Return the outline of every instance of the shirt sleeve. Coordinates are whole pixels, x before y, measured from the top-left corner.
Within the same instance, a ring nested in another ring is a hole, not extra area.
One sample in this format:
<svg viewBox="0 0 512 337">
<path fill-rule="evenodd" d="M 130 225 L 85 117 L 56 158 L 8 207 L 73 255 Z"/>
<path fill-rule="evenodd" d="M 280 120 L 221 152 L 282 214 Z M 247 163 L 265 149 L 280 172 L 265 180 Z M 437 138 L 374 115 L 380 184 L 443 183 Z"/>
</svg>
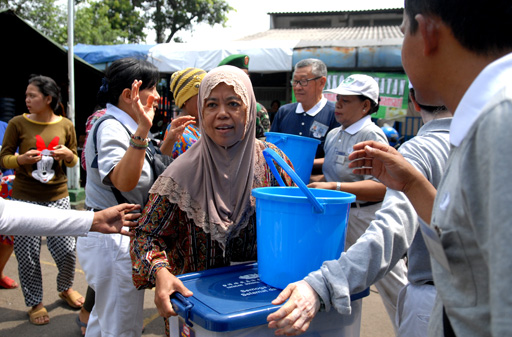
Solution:
<svg viewBox="0 0 512 337">
<path fill-rule="evenodd" d="M 143 214 L 139 219 L 138 226 L 135 231 L 135 235 L 132 239 L 130 252 L 132 259 L 133 283 L 137 289 L 152 288 L 155 284 L 155 278 L 158 271 L 162 268 L 170 268 L 166 252 L 167 244 L 164 238 L 168 233 L 170 229 L 170 224 L 176 219 L 172 219 L 171 214 L 177 214 L 178 205 L 172 203 L 165 197 L 155 194 L 151 194 Z"/>
<path fill-rule="evenodd" d="M 68 128 L 66 142 L 65 146 L 73 152 L 73 160 L 70 162 L 63 161 L 66 167 L 73 167 L 78 163 L 77 144 L 76 133 L 74 129 L 73 125 L 70 121 Z"/>
<path fill-rule="evenodd" d="M 94 213 L 89 211 L 67 210 L 58 209 L 27 203 L 9 200 L 0 199 L 0 233 L 7 235 L 46 236 L 86 236 L 93 222 Z"/>
<path fill-rule="evenodd" d="M 407 198 L 403 193 L 388 189 L 381 208 L 376 214 L 376 219 L 372 221 L 367 230 L 355 244 L 337 260 L 325 261 L 320 269 L 309 274 L 305 279 L 315 290 L 325 303 L 327 311 L 332 306 L 342 314 L 350 314 L 350 295 L 363 291 L 386 275 L 406 253 L 413 240 L 418 227 L 417 215 Z"/>
<path fill-rule="evenodd" d="M 348 251 L 343 253 L 339 259 L 324 262 L 320 269 L 309 274 L 305 279 L 315 290 L 326 304 L 326 311 L 333 307 L 342 314 L 350 314 L 350 295 L 361 292 L 385 276 L 407 252 L 413 241 L 419 226 L 419 218 L 414 208 L 404 193 L 387 188 L 381 209 L 375 213 L 375 218 L 362 236 Z M 429 170 L 421 164 L 421 157 L 416 156 L 411 153 L 417 145 L 403 144 L 402 151 L 410 154 L 405 158 L 420 171 L 425 177 L 430 177 Z"/>
</svg>

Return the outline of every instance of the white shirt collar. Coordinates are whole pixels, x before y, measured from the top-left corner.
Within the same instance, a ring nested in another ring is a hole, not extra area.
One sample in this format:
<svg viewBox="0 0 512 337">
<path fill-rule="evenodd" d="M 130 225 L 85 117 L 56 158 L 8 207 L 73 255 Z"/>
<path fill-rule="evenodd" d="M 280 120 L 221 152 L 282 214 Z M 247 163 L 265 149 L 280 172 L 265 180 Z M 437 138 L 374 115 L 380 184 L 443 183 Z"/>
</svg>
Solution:
<svg viewBox="0 0 512 337">
<path fill-rule="evenodd" d="M 323 97 L 322 98 L 317 104 L 313 106 L 310 110 L 306 111 L 306 115 L 307 114 L 312 117 L 316 116 L 319 112 L 323 109 L 327 102 L 327 98 Z M 298 114 L 303 113 L 305 112 L 303 107 L 301 103 L 298 103 L 296 110 L 297 115 Z"/>
<path fill-rule="evenodd" d="M 370 115 L 366 115 L 368 116 L 365 116 L 342 131 L 346 132 L 351 135 L 355 134 L 361 130 L 362 128 L 368 124 L 373 123 L 371 120 L 371 116 Z"/>
<path fill-rule="evenodd" d="M 107 109 L 106 114 L 108 114 L 113 116 L 120 122 L 127 127 L 129 131 L 133 134 L 134 134 L 138 126 L 138 125 L 127 113 L 115 106 L 111 104 L 107 103 Z"/>
<path fill-rule="evenodd" d="M 466 136 L 469 130 L 478 118 L 484 111 L 483 109 L 490 99 L 508 83 L 512 77 L 512 52 L 486 66 L 469 87 L 456 109 L 450 130 L 450 141 L 452 145 L 459 146 Z"/>
</svg>

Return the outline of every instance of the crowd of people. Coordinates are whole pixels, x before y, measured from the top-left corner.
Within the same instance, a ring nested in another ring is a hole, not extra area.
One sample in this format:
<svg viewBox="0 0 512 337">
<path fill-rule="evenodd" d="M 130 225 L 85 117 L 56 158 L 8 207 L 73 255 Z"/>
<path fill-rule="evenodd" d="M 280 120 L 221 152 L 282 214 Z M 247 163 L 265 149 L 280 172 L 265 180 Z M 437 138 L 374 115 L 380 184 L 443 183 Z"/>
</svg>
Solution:
<svg viewBox="0 0 512 337">
<path fill-rule="evenodd" d="M 43 234 L 58 268 L 57 283 L 60 298 L 73 309 L 82 309 L 76 320 L 85 336 L 142 336 L 144 289 L 153 288 L 157 312 L 165 319 L 165 335 L 170 336 L 168 317 L 177 315 L 168 297 L 177 291 L 187 298 L 194 295 L 177 276 L 257 260 L 255 199 L 251 195 L 252 188 L 295 184 L 281 167 L 276 178 L 269 169 L 262 152 L 270 148 L 293 167 L 285 153 L 264 138 L 267 131 L 310 137 L 320 141 L 308 187 L 349 192 L 357 197 L 350 207 L 345 250 L 338 259 L 324 262 L 322 267 L 284 289 L 272 303 L 283 306 L 268 316 L 268 326 L 277 335 L 297 335 L 307 331 L 317 312 L 335 310 L 341 315 L 351 315 L 350 296 L 376 285 L 397 336 L 511 336 L 512 303 L 506 287 L 510 284 L 510 205 L 512 197 L 506 176 L 512 144 L 506 136 L 512 109 L 512 41 L 508 36 L 512 5 L 506 0 L 489 0 L 484 6 L 472 0 L 405 0 L 402 59 L 405 72 L 410 80 L 409 99 L 424 122 L 415 137 L 395 149 L 370 116 L 380 108 L 380 88 L 372 77 L 356 73 L 344 79 L 335 89 L 326 89 L 327 66 L 319 59 L 304 59 L 295 64 L 291 84 L 297 103 L 272 102 L 269 112 L 257 101 L 250 78 L 248 55 L 231 55 L 213 69 L 185 68 L 171 75 L 170 89 L 181 114 L 172 120 L 158 149 L 149 137 L 158 101 L 159 70 L 148 61 L 126 58 L 111 63 L 98 90 L 98 110 L 89 117 L 83 155 L 87 176 L 85 204 L 88 212 L 70 210 L 65 169 L 78 163 L 76 135 L 72 123 L 63 116 L 59 86 L 49 76 L 30 76 L 26 90 L 27 113 L 13 118 L 7 125 L 0 154 L 0 166 L 16 170 L 11 201 L 0 200 L 0 235 L 14 235 L 14 249 L 18 262 L 19 278 L 31 324 L 45 325 L 51 321 L 44 305 L 39 253 Z M 85 297 L 72 288 L 77 255 L 89 286 Z M 1 273 L 0 281 L 4 288 L 18 286 Z M 162 172 L 156 163 L 164 156 L 171 162 Z M 327 101 L 323 93 L 335 94 L 336 102 Z M 51 208 L 61 208 L 55 215 Z"/>
</svg>

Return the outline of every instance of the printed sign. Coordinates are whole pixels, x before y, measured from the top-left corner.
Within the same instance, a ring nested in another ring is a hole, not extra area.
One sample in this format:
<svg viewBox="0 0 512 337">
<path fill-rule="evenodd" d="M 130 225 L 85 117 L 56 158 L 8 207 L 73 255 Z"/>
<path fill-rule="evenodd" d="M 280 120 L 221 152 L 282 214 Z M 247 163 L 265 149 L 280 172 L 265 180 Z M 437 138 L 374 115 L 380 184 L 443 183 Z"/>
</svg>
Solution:
<svg viewBox="0 0 512 337">
<path fill-rule="evenodd" d="M 373 118 L 396 120 L 405 117 L 407 114 L 408 103 L 409 83 L 407 76 L 405 74 L 397 73 L 373 73 L 351 72 L 328 72 L 325 88 L 326 90 L 336 88 L 344 79 L 352 74 L 364 74 L 373 77 L 378 83 L 380 90 L 380 107 L 377 113 L 372 114 Z M 334 102 L 336 101 L 336 94 L 323 94 L 327 99 Z"/>
</svg>

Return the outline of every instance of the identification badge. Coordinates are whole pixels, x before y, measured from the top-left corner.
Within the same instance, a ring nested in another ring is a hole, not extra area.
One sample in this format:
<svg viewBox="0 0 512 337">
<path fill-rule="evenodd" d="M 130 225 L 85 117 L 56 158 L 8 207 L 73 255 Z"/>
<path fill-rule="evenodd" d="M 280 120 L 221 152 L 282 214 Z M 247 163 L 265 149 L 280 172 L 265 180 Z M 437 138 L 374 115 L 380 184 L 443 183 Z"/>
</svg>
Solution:
<svg viewBox="0 0 512 337">
<path fill-rule="evenodd" d="M 320 138 L 324 137 L 327 133 L 328 129 L 328 126 L 317 121 L 314 121 L 310 129 L 310 131 L 315 138 Z"/>
<path fill-rule="evenodd" d="M 336 163 L 339 164 L 343 165 L 347 160 L 347 156 L 345 155 L 337 155 L 336 158 Z"/>
<path fill-rule="evenodd" d="M 440 240 L 440 233 L 438 233 L 439 229 L 436 231 L 431 225 L 426 224 L 423 220 L 419 219 L 421 232 L 427 248 L 431 256 L 444 268 L 451 273 L 450 267 L 447 258 Z"/>
</svg>

